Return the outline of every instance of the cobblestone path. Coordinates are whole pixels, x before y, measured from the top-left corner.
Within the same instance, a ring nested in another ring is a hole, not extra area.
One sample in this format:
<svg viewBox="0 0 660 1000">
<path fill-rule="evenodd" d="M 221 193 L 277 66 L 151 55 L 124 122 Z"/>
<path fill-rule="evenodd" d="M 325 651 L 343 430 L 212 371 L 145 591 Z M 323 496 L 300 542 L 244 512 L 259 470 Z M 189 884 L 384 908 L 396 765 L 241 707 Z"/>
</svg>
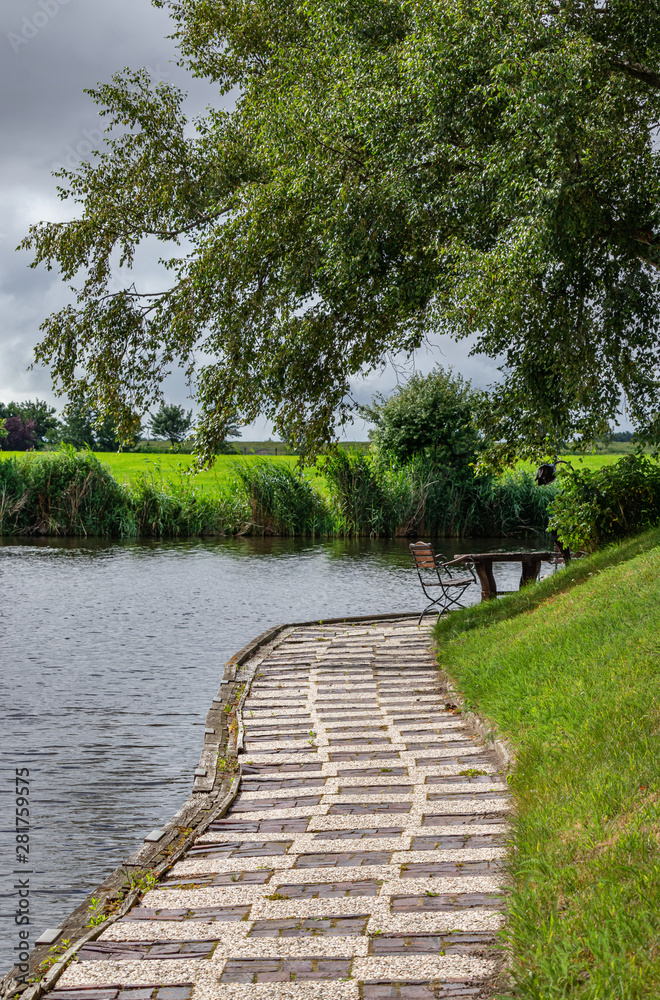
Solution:
<svg viewBox="0 0 660 1000">
<path fill-rule="evenodd" d="M 479 997 L 499 965 L 494 940 L 502 919 L 501 876 L 498 872 L 508 799 L 497 761 L 443 701 L 426 631 L 408 622 L 293 628 L 260 663 L 244 708 L 245 744 L 241 790 L 227 814 L 200 836 L 186 857 L 131 911 L 83 948 L 49 995 L 52 1000 L 174 1000 L 220 998 L 240 1000 L 368 1000 Z"/>
</svg>

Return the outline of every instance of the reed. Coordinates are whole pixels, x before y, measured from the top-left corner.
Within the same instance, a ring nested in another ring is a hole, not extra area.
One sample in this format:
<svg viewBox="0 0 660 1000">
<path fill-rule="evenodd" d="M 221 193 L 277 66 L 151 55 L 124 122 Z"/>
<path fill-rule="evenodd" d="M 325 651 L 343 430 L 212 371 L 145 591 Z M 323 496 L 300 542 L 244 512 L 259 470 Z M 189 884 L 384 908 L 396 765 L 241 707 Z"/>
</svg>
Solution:
<svg viewBox="0 0 660 1000">
<path fill-rule="evenodd" d="M 126 486 L 116 482 L 109 469 L 90 452 L 78 452 L 66 447 L 58 453 L 27 454 L 0 462 L 0 532 L 6 535 L 91 535 L 152 538 L 239 534 L 300 536 L 379 537 L 409 536 L 446 537 L 520 535 L 544 532 L 547 525 L 547 509 L 556 492 L 551 486 L 539 491 L 529 472 L 519 471 L 499 479 L 454 473 L 417 458 L 403 468 L 382 467 L 365 453 L 340 451 L 330 456 L 322 466 L 328 497 L 323 496 L 300 470 L 286 463 L 266 459 L 233 463 L 232 473 L 214 495 L 205 490 L 184 470 L 166 479 L 153 470 Z"/>
<path fill-rule="evenodd" d="M 326 502 L 301 473 L 287 464 L 274 461 L 263 460 L 256 462 L 237 462 L 234 467 L 249 510 L 249 518 L 241 530 L 244 534 L 313 535 L 331 534 L 334 529 L 333 518 Z"/>
<path fill-rule="evenodd" d="M 0 462 L 0 532 L 10 535 L 72 535 L 76 536 L 99 535 L 124 535 L 131 524 L 131 512 L 123 487 L 115 481 L 109 471 L 89 452 L 76 452 L 70 447 L 56 453 L 45 453 L 34 456 L 28 454 Z"/>
</svg>

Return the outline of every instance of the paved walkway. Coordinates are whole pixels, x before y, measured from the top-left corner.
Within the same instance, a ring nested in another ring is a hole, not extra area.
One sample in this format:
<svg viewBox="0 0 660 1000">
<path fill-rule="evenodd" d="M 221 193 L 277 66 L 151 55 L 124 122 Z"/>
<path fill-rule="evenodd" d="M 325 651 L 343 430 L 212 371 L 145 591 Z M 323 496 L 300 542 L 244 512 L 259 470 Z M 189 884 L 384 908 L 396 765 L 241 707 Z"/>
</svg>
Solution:
<svg viewBox="0 0 660 1000">
<path fill-rule="evenodd" d="M 244 707 L 245 749 L 241 790 L 229 812 L 200 836 L 188 854 L 140 904 L 82 949 L 49 995 L 52 1000 L 187 1000 L 381 1000 L 399 997 L 409 1000 L 480 996 L 499 964 L 493 941 L 502 919 L 498 866 L 508 800 L 498 764 L 442 699 L 426 631 L 408 622 L 296 628 L 261 662 Z"/>
</svg>

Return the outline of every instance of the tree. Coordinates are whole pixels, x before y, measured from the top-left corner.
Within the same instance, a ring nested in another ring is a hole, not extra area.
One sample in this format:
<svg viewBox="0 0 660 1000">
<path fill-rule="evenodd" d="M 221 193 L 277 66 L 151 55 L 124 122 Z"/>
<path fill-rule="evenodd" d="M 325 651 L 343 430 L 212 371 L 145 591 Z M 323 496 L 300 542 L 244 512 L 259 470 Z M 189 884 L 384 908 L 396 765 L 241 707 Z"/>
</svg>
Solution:
<svg viewBox="0 0 660 1000">
<path fill-rule="evenodd" d="M 9 416 L 4 421 L 4 427 L 6 434 L 2 440 L 2 446 L 3 450 L 11 450 L 24 451 L 33 449 L 36 443 L 35 424 L 34 420 L 26 420 L 20 416 Z"/>
<path fill-rule="evenodd" d="M 474 396 L 468 382 L 439 366 L 427 376 L 416 374 L 387 398 L 379 394 L 371 405 L 363 407 L 363 415 L 376 425 L 371 437 L 378 455 L 402 465 L 407 463 L 417 455 L 425 455 L 434 465 L 465 472 L 476 460 L 479 449 L 478 435 L 473 425 Z"/>
<path fill-rule="evenodd" d="M 65 417 L 62 428 L 62 443 L 73 445 L 78 450 L 83 450 L 87 448 L 94 449 L 96 444 L 94 432 L 94 422 L 95 414 L 91 408 L 81 403 L 73 403 L 68 406 L 65 412 Z"/>
<path fill-rule="evenodd" d="M 187 436 L 192 424 L 192 409 L 186 413 L 183 407 L 175 404 L 163 404 L 149 422 L 152 432 L 156 438 L 164 438 L 169 440 L 173 448 L 181 443 Z"/>
<path fill-rule="evenodd" d="M 56 434 L 59 428 L 59 422 L 56 416 L 56 409 L 44 401 L 37 399 L 23 402 L 11 402 L 7 404 L 0 403 L 0 419 L 15 417 L 21 418 L 24 424 L 32 422 L 32 443 L 30 447 L 40 448 Z"/>
<path fill-rule="evenodd" d="M 330 440 L 352 412 L 350 379 L 377 366 L 388 351 L 413 352 L 433 331 L 476 337 L 476 349 L 497 360 L 505 376 L 481 412 L 494 460 L 512 461 L 517 453 L 539 454 L 571 436 L 586 443 L 605 434 L 625 398 L 630 419 L 644 438 L 659 440 L 660 152 L 654 138 L 660 111 L 660 0 L 446 0 L 383 0 L 378 5 L 356 0 L 262 0 L 240 5 L 221 0 L 153 0 L 173 14 L 183 63 L 223 92 L 239 91 L 236 110 L 212 109 L 191 134 L 181 110 L 181 93 L 168 84 L 152 85 L 145 71 L 126 72 L 90 92 L 109 120 L 107 148 L 76 171 L 61 170 L 61 195 L 82 205 L 72 222 L 36 225 L 24 242 L 38 262 L 59 268 L 65 281 L 86 270 L 77 303 L 47 318 L 36 354 L 65 390 L 76 386 L 93 395 L 97 406 L 131 413 L 150 406 L 173 362 L 194 373 L 196 355 L 207 359 L 197 373 L 197 393 L 202 406 L 197 438 L 202 454 L 210 455 L 232 410 L 246 423 L 265 411 L 279 430 L 302 435 L 311 450 Z M 148 236 L 167 244 L 170 283 L 159 291 L 113 290 L 112 260 L 130 268 L 139 245 Z"/>
<path fill-rule="evenodd" d="M 101 413 L 86 402 L 79 400 L 68 404 L 65 411 L 65 418 L 61 431 L 61 442 L 72 445 L 79 450 L 89 448 L 97 451 L 117 452 L 120 444 L 116 421 L 111 415 Z M 135 419 L 127 432 L 131 435 L 123 443 L 132 446 L 136 445 L 140 437 L 141 429 L 139 420 Z"/>
</svg>

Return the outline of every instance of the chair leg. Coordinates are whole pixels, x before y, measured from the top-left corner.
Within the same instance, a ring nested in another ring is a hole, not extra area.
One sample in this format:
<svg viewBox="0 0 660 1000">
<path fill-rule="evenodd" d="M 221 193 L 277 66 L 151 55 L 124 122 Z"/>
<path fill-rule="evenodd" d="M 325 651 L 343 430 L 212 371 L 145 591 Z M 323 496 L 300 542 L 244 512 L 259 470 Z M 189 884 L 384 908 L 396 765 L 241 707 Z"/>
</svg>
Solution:
<svg viewBox="0 0 660 1000">
<path fill-rule="evenodd" d="M 454 605 L 457 609 L 467 607 L 461 603 L 461 598 L 468 588 L 469 584 L 463 588 L 456 597 L 446 592 L 445 597 L 446 601 L 445 610 L 449 611 L 451 606 Z"/>
<path fill-rule="evenodd" d="M 418 627 L 420 626 L 423 618 L 430 610 L 440 603 L 443 599 L 443 597 L 440 597 L 430 603 L 422 612 L 419 617 L 418 622 Z M 446 610 L 446 606 L 444 606 L 439 610 L 437 611 L 439 618 Z"/>
</svg>

